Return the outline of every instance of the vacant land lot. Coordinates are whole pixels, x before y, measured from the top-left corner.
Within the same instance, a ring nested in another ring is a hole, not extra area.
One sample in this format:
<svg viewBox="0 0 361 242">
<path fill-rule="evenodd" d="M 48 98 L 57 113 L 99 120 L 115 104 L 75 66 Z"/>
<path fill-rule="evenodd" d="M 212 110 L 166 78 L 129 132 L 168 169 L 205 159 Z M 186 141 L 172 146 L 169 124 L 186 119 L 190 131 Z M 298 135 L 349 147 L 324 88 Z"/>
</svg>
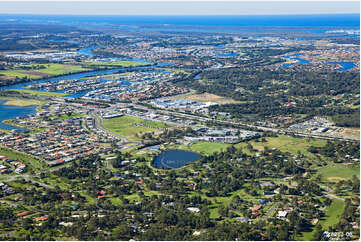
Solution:
<svg viewBox="0 0 361 242">
<path fill-rule="evenodd" d="M 208 93 L 204 93 L 200 94 L 192 94 L 180 95 L 173 98 L 176 99 L 184 99 L 193 101 L 204 102 L 214 102 L 220 104 L 241 103 L 239 102 L 241 101 L 237 101 L 230 98 L 223 97 Z"/>
<path fill-rule="evenodd" d="M 130 140 L 141 140 L 141 135 L 148 132 L 154 132 L 158 131 L 157 129 L 149 128 L 142 126 L 137 126 L 135 125 L 140 124 L 145 121 L 144 120 L 136 117 L 128 116 L 124 116 L 116 118 L 108 119 L 103 120 L 103 123 L 104 127 Z"/>
<path fill-rule="evenodd" d="M 5 91 L 5 92 L 7 91 L 10 92 L 17 92 L 23 94 L 28 94 L 38 96 L 56 97 L 63 97 L 68 95 L 69 94 L 62 93 L 50 92 L 42 91 L 30 90 L 20 89 L 12 90 L 14 89 L 10 89 Z"/>
<path fill-rule="evenodd" d="M 41 100 L 20 98 L 10 97 L 0 97 L 0 100 L 8 100 L 3 104 L 5 105 L 22 106 L 26 106 L 41 105 L 45 103 L 46 101 Z"/>
<path fill-rule="evenodd" d="M 344 128 L 342 132 L 339 133 L 339 135 L 343 137 L 360 138 L 360 128 Z"/>
<path fill-rule="evenodd" d="M 90 71 L 91 69 L 90 68 L 86 68 L 79 65 L 65 64 L 38 64 L 36 65 L 28 65 L 18 66 L 11 70 L 4 70 L 0 71 L 0 76 L 2 75 L 6 77 L 14 78 L 19 77 L 17 78 L 22 78 L 27 77 L 33 79 L 39 79 L 54 76 L 80 72 L 85 71 Z"/>
</svg>

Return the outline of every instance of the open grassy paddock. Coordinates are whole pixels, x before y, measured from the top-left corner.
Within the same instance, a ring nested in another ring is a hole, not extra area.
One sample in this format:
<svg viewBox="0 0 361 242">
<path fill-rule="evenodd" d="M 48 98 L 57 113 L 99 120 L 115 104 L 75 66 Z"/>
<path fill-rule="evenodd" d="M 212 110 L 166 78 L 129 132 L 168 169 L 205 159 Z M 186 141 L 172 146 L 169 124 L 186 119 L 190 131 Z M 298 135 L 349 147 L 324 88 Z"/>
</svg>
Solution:
<svg viewBox="0 0 361 242">
<path fill-rule="evenodd" d="M 360 178 L 360 165 L 358 164 L 347 165 L 341 164 L 329 164 L 328 166 L 324 167 L 321 168 L 317 170 L 317 174 L 321 174 L 323 179 L 326 181 L 334 181 L 336 182 L 340 180 L 346 180 L 351 179 L 353 175 L 355 175 Z"/>
<path fill-rule="evenodd" d="M 128 139 L 133 140 L 141 140 L 140 136 L 144 133 L 151 132 L 159 132 L 159 130 L 142 126 L 135 126 L 136 124 L 140 124 L 145 121 L 143 119 L 131 116 L 124 116 L 116 118 L 108 119 L 103 120 L 103 123 L 104 127 Z"/>
<path fill-rule="evenodd" d="M 52 92 L 40 91 L 33 90 L 17 89 L 10 89 L 3 92 L 17 92 L 21 94 L 28 94 L 37 96 L 54 97 L 64 97 L 68 95 L 69 94 L 61 93 Z"/>
<path fill-rule="evenodd" d="M 229 144 L 213 142 L 198 142 L 194 144 L 192 144 L 188 146 L 189 150 L 200 153 L 206 155 L 210 155 L 216 152 L 219 152 L 223 150 L 226 150 L 227 147 L 232 146 Z"/>
<path fill-rule="evenodd" d="M 288 136 L 280 136 L 278 137 L 266 137 L 266 142 L 257 142 L 253 141 L 249 142 L 254 148 L 261 151 L 264 150 L 264 147 L 280 149 L 279 150 L 283 152 L 288 152 L 293 154 L 297 154 L 299 152 L 302 154 L 312 155 L 311 153 L 306 150 L 311 146 L 318 146 L 318 147 L 326 145 L 326 141 L 322 140 L 311 139 L 303 138 L 299 138 Z M 235 146 L 237 146 L 246 147 L 246 143 L 243 142 Z"/>
<path fill-rule="evenodd" d="M 5 100 L 7 101 L 3 104 L 5 105 L 22 106 L 31 106 L 35 105 L 39 106 L 47 102 L 43 100 L 29 99 L 22 98 L 10 97 L 0 97 L 0 100 Z"/>
<path fill-rule="evenodd" d="M 4 70 L 0 71 L 0 75 L 3 75 L 9 77 L 14 77 L 22 78 L 26 77 L 32 79 L 39 79 L 58 75 L 62 75 L 86 71 L 90 71 L 92 69 L 88 68 L 85 68 L 80 65 L 66 64 L 39 64 L 35 65 L 28 65 L 16 66 L 14 69 L 10 70 Z"/>
</svg>

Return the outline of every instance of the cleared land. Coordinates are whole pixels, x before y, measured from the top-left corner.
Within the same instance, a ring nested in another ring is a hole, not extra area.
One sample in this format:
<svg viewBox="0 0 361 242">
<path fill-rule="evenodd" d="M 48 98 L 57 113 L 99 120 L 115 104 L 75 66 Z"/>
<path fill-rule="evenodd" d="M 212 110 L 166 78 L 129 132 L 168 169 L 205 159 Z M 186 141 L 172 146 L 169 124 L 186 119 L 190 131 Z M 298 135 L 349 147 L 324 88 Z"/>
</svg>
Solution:
<svg viewBox="0 0 361 242">
<path fill-rule="evenodd" d="M 360 138 L 360 128 L 344 128 L 342 132 L 339 133 L 340 136 L 345 137 Z"/>
<path fill-rule="evenodd" d="M 62 75 L 86 71 L 90 71 L 92 69 L 83 67 L 81 65 L 63 64 L 38 64 L 36 65 L 29 65 L 17 66 L 12 70 L 4 70 L 0 71 L 0 77 L 20 78 L 24 78 L 25 77 L 33 79 L 39 79 L 53 76 L 58 75 Z"/>
<path fill-rule="evenodd" d="M 142 126 L 136 126 L 138 123 L 138 125 L 144 122 L 144 120 L 136 117 L 130 116 L 124 116 L 116 118 L 108 119 L 103 120 L 103 123 L 104 127 L 130 140 L 141 140 L 141 135 L 145 133 L 151 132 L 155 132 L 159 131 L 157 129 L 149 128 Z"/>
<path fill-rule="evenodd" d="M 241 103 L 240 101 L 232 100 L 234 99 L 218 96 L 214 94 L 207 93 L 203 93 L 201 94 L 191 94 L 181 95 L 171 98 L 174 99 L 183 99 L 192 101 L 205 102 L 214 102 L 220 104 L 224 104 Z"/>
<path fill-rule="evenodd" d="M 0 97 L 0 100 L 8 100 L 3 104 L 5 105 L 22 106 L 26 106 L 41 105 L 45 103 L 46 102 L 42 100 L 30 99 L 26 99 L 10 97 Z"/>
<path fill-rule="evenodd" d="M 69 94 L 61 93 L 52 92 L 40 91 L 33 90 L 15 89 L 10 89 L 5 91 L 6 92 L 16 92 L 26 94 L 34 95 L 39 96 L 56 97 L 63 97 L 68 95 Z"/>
</svg>

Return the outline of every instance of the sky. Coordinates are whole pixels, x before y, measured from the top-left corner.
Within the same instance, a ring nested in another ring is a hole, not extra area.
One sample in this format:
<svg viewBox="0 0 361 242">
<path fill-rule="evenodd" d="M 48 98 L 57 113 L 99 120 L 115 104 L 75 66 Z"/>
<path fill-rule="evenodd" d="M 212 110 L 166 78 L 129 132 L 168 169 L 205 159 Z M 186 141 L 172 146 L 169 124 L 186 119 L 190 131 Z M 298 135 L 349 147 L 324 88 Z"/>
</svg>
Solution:
<svg viewBox="0 0 361 242">
<path fill-rule="evenodd" d="M 280 1 L 276 2 L 270 1 L 185 1 L 182 2 L 178 1 L 36 1 L 6 1 L 0 0 L 0 13 L 5 14 L 60 14 L 83 15 L 262 15 L 266 15 L 270 14 L 274 15 L 281 14 L 320 14 L 343 13 L 360 13 L 360 1 L 354 1 Z"/>
</svg>

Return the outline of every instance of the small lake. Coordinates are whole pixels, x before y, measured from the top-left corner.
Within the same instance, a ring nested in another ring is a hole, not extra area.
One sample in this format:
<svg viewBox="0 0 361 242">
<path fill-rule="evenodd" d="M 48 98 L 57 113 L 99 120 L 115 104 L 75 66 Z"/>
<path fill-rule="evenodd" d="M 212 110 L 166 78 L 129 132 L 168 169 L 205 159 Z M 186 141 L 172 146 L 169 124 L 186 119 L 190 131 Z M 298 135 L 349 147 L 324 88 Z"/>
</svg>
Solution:
<svg viewBox="0 0 361 242">
<path fill-rule="evenodd" d="M 27 130 L 23 128 L 2 123 L 5 120 L 14 118 L 19 117 L 23 117 L 28 115 L 32 115 L 36 113 L 36 107 L 38 106 L 28 106 L 22 107 L 10 105 L 5 105 L 3 104 L 7 101 L 5 100 L 1 100 L 0 103 L 0 127 L 1 129 L 12 130 L 12 129 L 19 130 Z"/>
<path fill-rule="evenodd" d="M 181 167 L 186 165 L 197 160 L 201 157 L 199 154 L 192 152 L 181 150 L 168 150 L 156 156 L 153 162 L 153 166 L 157 168 L 161 168 L 165 169 L 168 168 L 172 169 Z"/>
<path fill-rule="evenodd" d="M 295 64 L 310 64 L 310 62 L 304 59 L 296 57 L 299 56 L 303 55 L 303 53 L 298 53 L 296 54 L 295 54 L 291 56 L 284 56 L 284 58 L 295 60 L 299 61 L 295 63 L 291 63 L 283 64 L 283 67 L 289 67 Z"/>
<path fill-rule="evenodd" d="M 356 65 L 352 62 L 327 62 L 327 64 L 338 64 L 342 66 L 342 68 L 336 70 L 340 71 L 344 71 L 349 70 L 357 66 L 358 65 Z"/>
</svg>

